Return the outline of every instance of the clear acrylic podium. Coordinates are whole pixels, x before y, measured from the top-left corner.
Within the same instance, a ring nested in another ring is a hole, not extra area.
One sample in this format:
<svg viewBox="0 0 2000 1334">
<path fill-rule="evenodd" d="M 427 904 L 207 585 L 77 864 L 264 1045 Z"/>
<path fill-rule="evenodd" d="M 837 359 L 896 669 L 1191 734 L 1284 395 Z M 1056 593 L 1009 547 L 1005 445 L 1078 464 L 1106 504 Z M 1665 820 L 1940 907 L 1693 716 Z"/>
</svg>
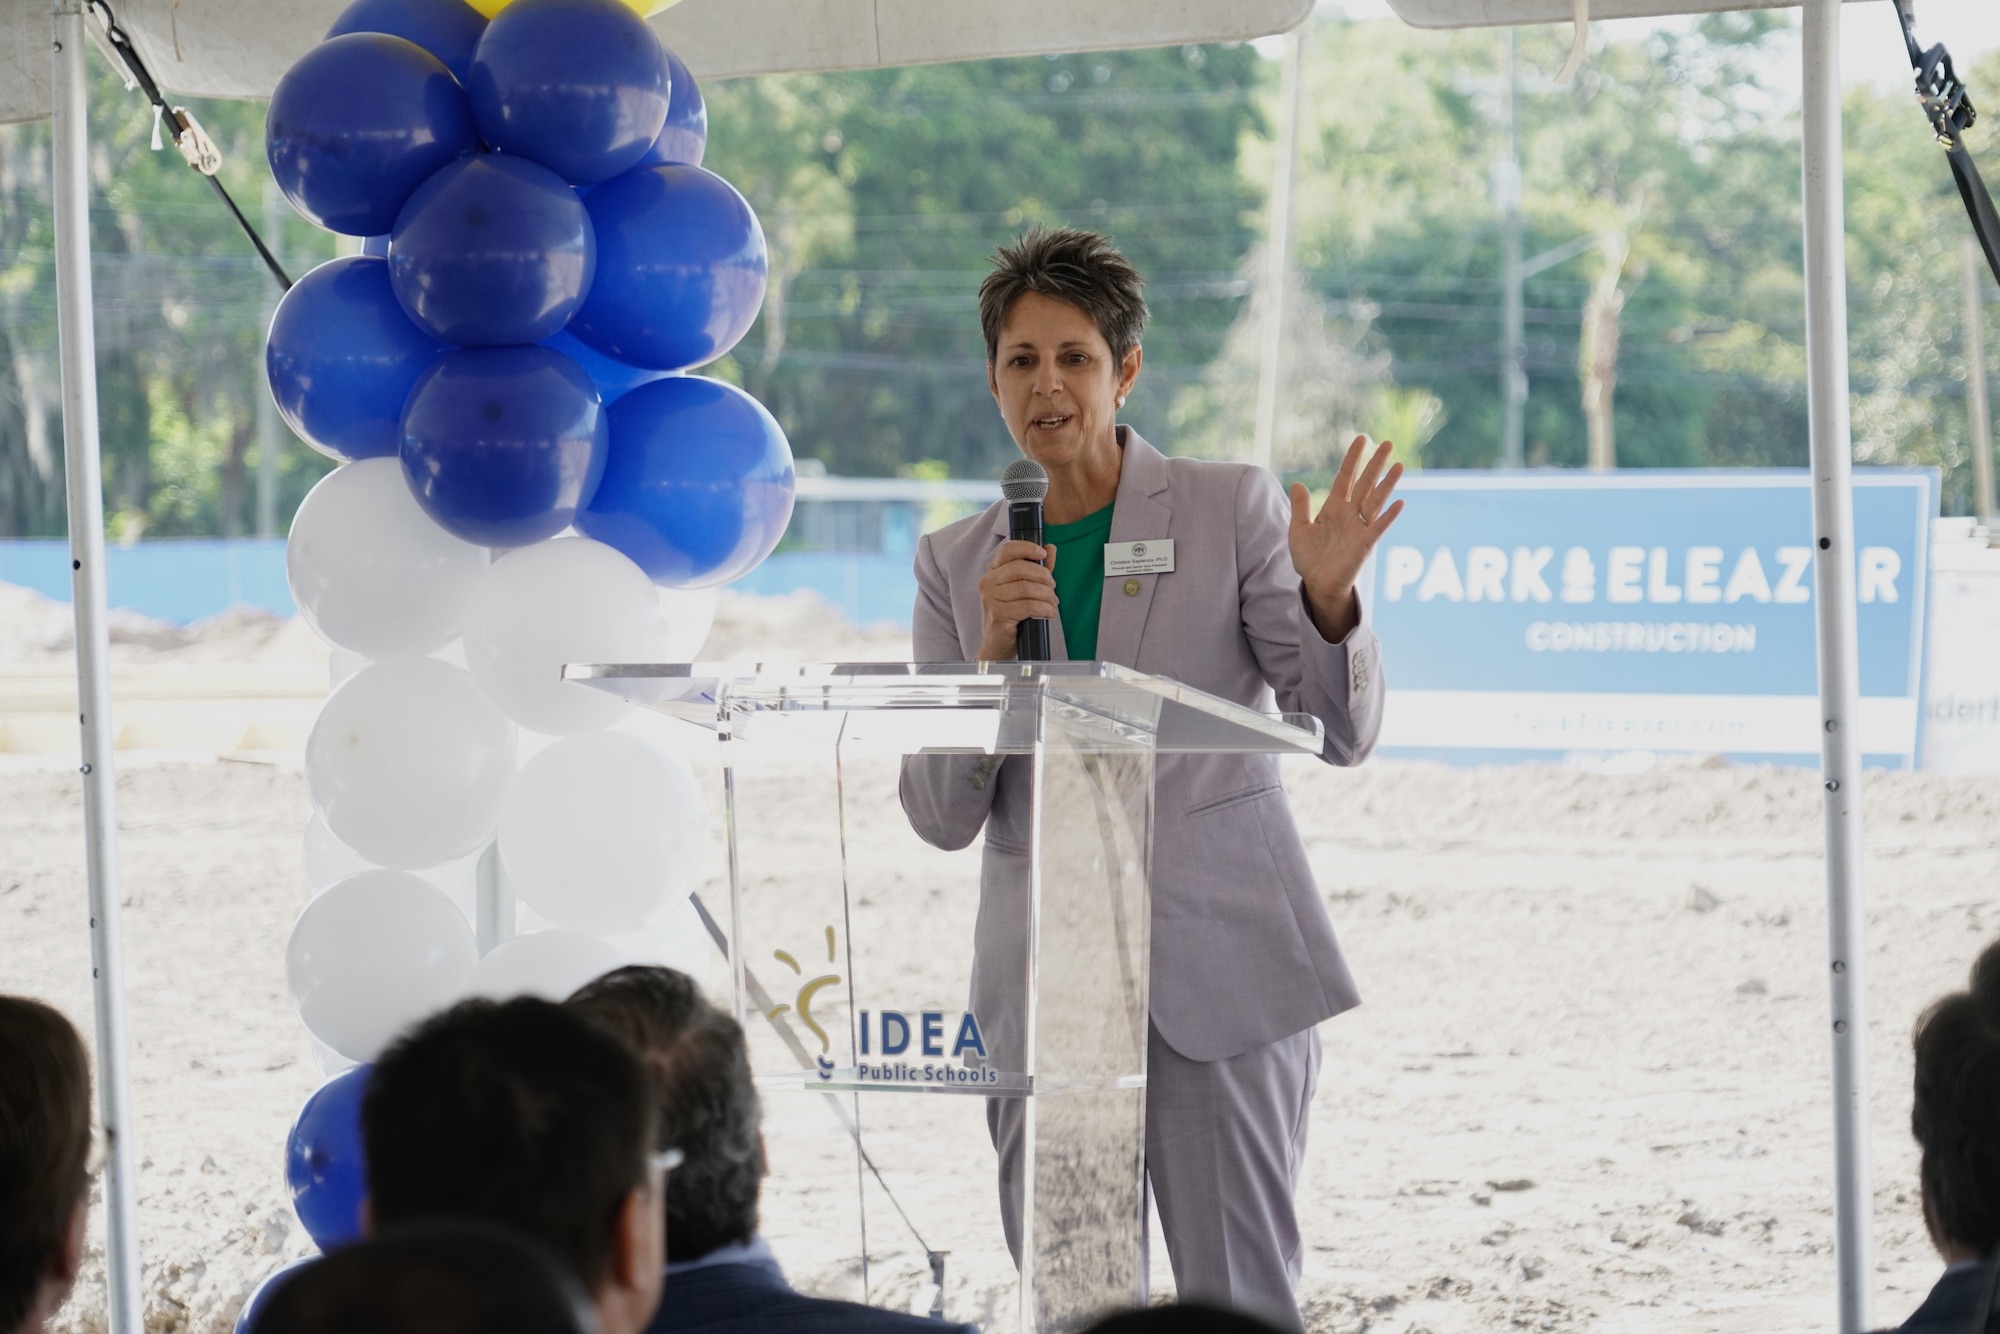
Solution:
<svg viewBox="0 0 2000 1334">
<path fill-rule="evenodd" d="M 953 1240 L 979 1216 L 981 1235 L 997 1236 L 993 1153 L 979 1120 L 987 1097 L 1023 1099 L 1017 1320 L 1024 1331 L 1067 1331 L 1145 1297 L 1144 1111 L 1149 971 L 1150 860 L 1156 756 L 1207 752 L 1319 754 L 1323 736 L 1317 718 L 1268 716 L 1171 681 L 1107 663 L 960 664 L 570 664 L 564 676 L 714 731 L 719 744 L 728 862 L 728 903 L 709 920 L 726 939 L 736 1015 L 745 1025 L 770 1127 L 789 1089 L 826 1094 L 846 1135 L 824 1134 L 771 1168 L 776 1179 L 816 1152 L 849 1152 L 848 1169 L 824 1159 L 826 1187 L 790 1223 L 803 1234 L 860 1234 L 855 1264 L 815 1284 L 835 1295 L 886 1303 L 884 1240 L 899 1224 Z M 912 833 L 897 796 L 903 756 L 956 757 L 924 762 L 936 780 L 984 786 L 1007 757 L 1027 757 L 1034 781 L 1023 903 L 982 905 L 978 842 L 958 854 L 929 847 Z M 971 998 L 975 915 L 988 913 L 1005 923 L 982 922 L 984 997 L 1004 996 L 977 1013 Z M 956 1106 L 925 1122 L 909 1100 L 860 1099 L 860 1094 L 941 1094 Z M 1012 1323 L 1012 1313 L 989 1302 L 983 1312 L 953 1311 L 952 1318 Z M 942 1252 L 923 1242 L 931 1274 L 942 1280 Z"/>
</svg>

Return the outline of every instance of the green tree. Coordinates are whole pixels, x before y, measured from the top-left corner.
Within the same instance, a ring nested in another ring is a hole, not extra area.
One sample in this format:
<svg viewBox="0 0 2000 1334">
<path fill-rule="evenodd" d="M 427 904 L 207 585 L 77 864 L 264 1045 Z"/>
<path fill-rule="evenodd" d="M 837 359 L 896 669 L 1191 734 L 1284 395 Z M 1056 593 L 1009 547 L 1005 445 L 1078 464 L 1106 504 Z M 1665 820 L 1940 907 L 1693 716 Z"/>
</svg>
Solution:
<svg viewBox="0 0 2000 1334">
<path fill-rule="evenodd" d="M 1252 101 L 1264 64 L 1249 47 L 1229 46 L 1112 53 L 738 81 L 710 86 L 710 167 L 745 188 L 772 233 L 782 299 L 733 356 L 737 374 L 773 408 L 798 450 L 843 474 L 892 475 L 914 458 L 940 459 L 957 475 L 994 473 L 1013 452 L 987 393 L 975 295 L 994 246 L 1035 222 L 1093 227 L 1118 240 L 1150 280 L 1146 375 L 1126 414 L 1148 437 L 1166 446 L 1174 391 L 1198 377 L 1219 348 L 1244 296 L 1235 269 L 1250 244 L 1258 192 L 1238 170 L 1239 140 L 1260 124 Z"/>
<path fill-rule="evenodd" d="M 91 95 L 91 229 L 105 501 L 115 534 L 241 534 L 250 528 L 255 419 L 265 308 L 275 285 L 215 193 L 172 148 L 153 152 L 150 109 L 93 55 Z M 0 126 L 0 535 L 58 535 L 65 532 L 48 125 Z M 195 100 L 188 104 L 223 152 L 223 182 L 249 215 L 258 218 L 269 177 L 262 150 L 263 106 L 255 103 Z M 287 517 L 305 491 L 332 464 L 287 436 L 279 511 Z M 289 215 L 278 244 L 296 273 L 333 254 L 334 238 Z"/>
</svg>

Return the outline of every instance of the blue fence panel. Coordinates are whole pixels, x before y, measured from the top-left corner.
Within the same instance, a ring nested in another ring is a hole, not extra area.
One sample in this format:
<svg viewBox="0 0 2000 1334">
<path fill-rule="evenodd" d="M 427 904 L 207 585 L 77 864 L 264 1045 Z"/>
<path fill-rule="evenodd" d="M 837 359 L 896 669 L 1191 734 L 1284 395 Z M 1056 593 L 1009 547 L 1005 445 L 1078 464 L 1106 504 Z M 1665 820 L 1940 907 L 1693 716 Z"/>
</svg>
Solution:
<svg viewBox="0 0 2000 1334">
<path fill-rule="evenodd" d="M 109 606 L 183 624 L 239 607 L 262 608 L 287 617 L 295 612 L 285 574 L 285 544 L 282 539 L 188 540 L 154 541 L 106 549 L 106 575 Z M 0 582 L 24 586 L 53 599 L 68 602 L 72 593 L 69 548 L 65 541 L 0 541 Z"/>
<path fill-rule="evenodd" d="M 110 605 L 181 625 L 237 607 L 262 608 L 287 617 L 296 611 L 286 582 L 284 541 L 272 539 L 200 540 L 151 541 L 107 550 L 107 579 Z M 730 586 L 741 592 L 780 596 L 805 589 L 817 592 L 854 623 L 909 625 L 916 587 L 909 553 L 780 553 Z M 71 598 L 70 556 L 66 541 L 0 541 L 0 582 L 24 586 L 64 603 Z"/>
</svg>

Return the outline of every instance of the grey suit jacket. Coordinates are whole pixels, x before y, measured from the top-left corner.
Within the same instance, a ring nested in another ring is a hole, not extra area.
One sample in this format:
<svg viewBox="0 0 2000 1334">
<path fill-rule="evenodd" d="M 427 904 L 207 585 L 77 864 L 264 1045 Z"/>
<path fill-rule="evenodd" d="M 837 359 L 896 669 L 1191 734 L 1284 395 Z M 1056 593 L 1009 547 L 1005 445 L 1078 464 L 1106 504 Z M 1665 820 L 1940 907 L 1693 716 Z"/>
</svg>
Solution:
<svg viewBox="0 0 2000 1334">
<path fill-rule="evenodd" d="M 1173 679 L 1255 709 L 1314 713 L 1325 725 L 1324 761 L 1349 766 L 1366 758 L 1379 731 L 1384 688 L 1379 645 L 1365 621 L 1338 644 L 1327 643 L 1309 620 L 1287 546 L 1289 504 L 1271 473 L 1255 466 L 1165 457 L 1126 427 L 1118 428 L 1124 455 L 1110 538 L 1113 543 L 1172 538 L 1176 569 L 1138 577 L 1138 592 L 1128 597 L 1124 577 L 1108 579 L 1099 624 L 1099 658 Z M 1152 872 L 1151 1019 L 1167 1043 L 1191 1060 L 1220 1060 L 1281 1039 L 1355 1006 L 1360 1000 L 1295 828 L 1274 755 L 1160 755 L 1157 767 Z M 1030 757 L 927 756 L 903 761 L 901 800 L 916 833 L 935 846 L 958 850 L 985 829 L 972 1002 L 998 1061 L 1017 1053 L 1026 944 L 1027 856 L 1032 796 Z M 978 582 L 1007 533 L 1005 502 L 923 537 L 915 561 L 914 653 L 922 661 L 968 661 L 978 653 L 982 636 Z M 1055 659 L 1067 658 L 1059 623 L 1052 625 Z"/>
</svg>

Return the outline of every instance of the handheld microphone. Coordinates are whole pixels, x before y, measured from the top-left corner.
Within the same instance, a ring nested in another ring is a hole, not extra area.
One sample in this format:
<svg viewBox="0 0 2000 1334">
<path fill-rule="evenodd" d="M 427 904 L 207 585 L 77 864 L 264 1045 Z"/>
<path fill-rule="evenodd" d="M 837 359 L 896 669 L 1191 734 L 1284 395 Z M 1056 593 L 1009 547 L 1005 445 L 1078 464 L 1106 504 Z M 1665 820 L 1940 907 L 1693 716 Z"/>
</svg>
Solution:
<svg viewBox="0 0 2000 1334">
<path fill-rule="evenodd" d="M 1024 457 L 1008 465 L 1001 477 L 1002 494 L 1008 503 L 1009 538 L 1043 545 L 1043 502 L 1048 489 L 1048 475 L 1042 464 Z M 1021 661 L 1048 661 L 1051 656 L 1051 632 L 1047 618 L 1028 618 L 1017 624 L 1017 659 Z"/>
</svg>

